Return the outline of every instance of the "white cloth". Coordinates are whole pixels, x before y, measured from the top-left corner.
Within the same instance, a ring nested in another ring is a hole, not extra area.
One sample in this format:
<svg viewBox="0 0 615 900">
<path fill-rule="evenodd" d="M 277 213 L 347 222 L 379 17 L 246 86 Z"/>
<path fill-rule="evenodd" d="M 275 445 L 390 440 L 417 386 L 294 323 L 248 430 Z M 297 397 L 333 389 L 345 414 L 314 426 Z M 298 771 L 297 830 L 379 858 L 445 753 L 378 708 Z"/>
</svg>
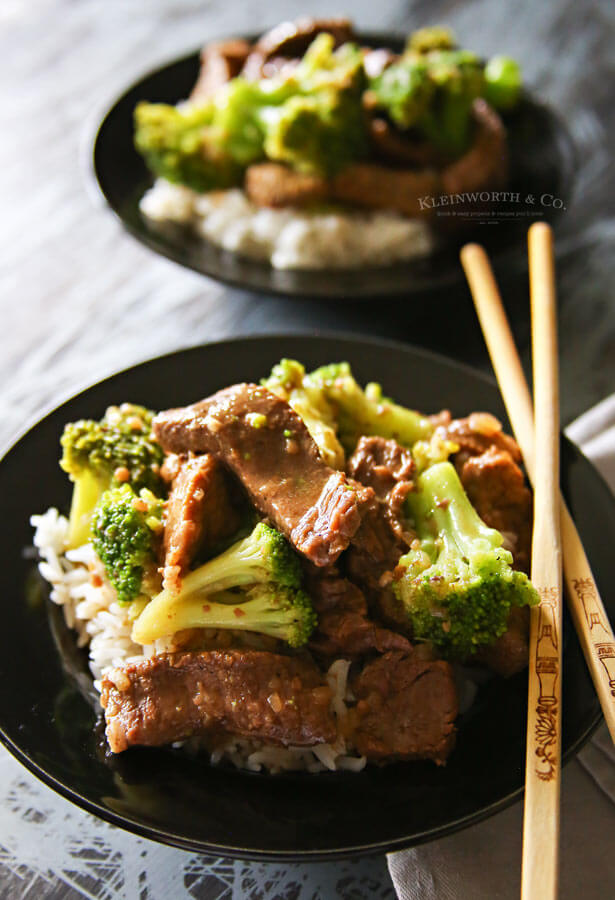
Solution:
<svg viewBox="0 0 615 900">
<path fill-rule="evenodd" d="M 460 833 L 424 846 L 389 854 L 387 858 L 389 869 L 399 900 L 512 900 L 519 897 L 522 823 L 522 804 L 518 803 L 504 812 Z M 592 790 L 580 767 L 573 764 L 564 769 L 562 783 L 560 873 L 560 895 L 563 900 L 615 896 L 615 866 L 612 862 L 612 851 L 615 847 L 612 828 L 615 823 L 615 749 L 606 728 L 603 724 L 579 755 L 578 761 L 601 791 Z M 615 494 L 615 393 L 572 423 L 565 431 L 592 461 Z M 605 833 L 610 835 L 611 855 L 605 845 Z"/>
</svg>

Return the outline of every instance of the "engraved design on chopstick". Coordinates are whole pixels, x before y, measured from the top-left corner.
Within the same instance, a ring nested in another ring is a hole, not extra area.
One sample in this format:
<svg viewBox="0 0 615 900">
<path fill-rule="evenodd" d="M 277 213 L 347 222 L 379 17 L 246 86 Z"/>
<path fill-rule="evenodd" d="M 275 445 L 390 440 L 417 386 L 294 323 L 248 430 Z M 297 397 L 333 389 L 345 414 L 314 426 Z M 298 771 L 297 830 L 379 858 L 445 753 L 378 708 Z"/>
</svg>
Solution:
<svg viewBox="0 0 615 900">
<path fill-rule="evenodd" d="M 536 707 L 537 719 L 535 729 L 536 748 L 535 753 L 539 761 L 535 772 L 542 781 L 549 781 L 555 778 L 557 765 L 557 724 L 558 702 L 556 693 L 558 685 L 559 675 L 558 649 L 559 641 L 556 613 L 559 600 L 559 593 L 556 587 L 538 588 L 541 599 L 537 629 L 537 635 L 535 659 L 535 666 L 540 688 Z"/>
<path fill-rule="evenodd" d="M 577 595 L 582 604 L 589 630 L 598 656 L 607 673 L 611 695 L 615 698 L 615 643 L 609 640 L 605 641 L 600 639 L 603 635 L 610 639 L 610 631 L 604 622 L 602 613 L 597 602 L 597 593 L 595 585 L 591 578 L 573 579 L 573 585 Z"/>
</svg>

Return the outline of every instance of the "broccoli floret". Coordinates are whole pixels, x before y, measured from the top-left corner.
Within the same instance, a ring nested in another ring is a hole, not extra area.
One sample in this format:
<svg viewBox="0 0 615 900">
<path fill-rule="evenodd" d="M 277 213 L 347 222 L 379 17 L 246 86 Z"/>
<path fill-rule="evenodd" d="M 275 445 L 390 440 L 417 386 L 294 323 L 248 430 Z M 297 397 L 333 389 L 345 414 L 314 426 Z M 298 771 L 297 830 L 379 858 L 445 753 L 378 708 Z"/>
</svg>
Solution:
<svg viewBox="0 0 615 900">
<path fill-rule="evenodd" d="M 490 644 L 505 632 L 511 607 L 537 604 L 540 598 L 526 575 L 511 568 L 512 555 L 502 547 L 502 535 L 482 522 L 466 495 L 454 467 L 448 461 L 429 467 L 417 480 L 417 490 L 407 496 L 408 509 L 414 521 L 418 544 L 401 558 L 393 587 L 407 614 L 415 641 L 429 641 L 444 657 L 462 661 L 470 659 L 479 647 Z"/>
<path fill-rule="evenodd" d="M 383 110 L 397 127 L 408 132 L 410 137 L 429 143 L 442 161 L 456 158 L 466 151 L 471 142 L 474 124 L 471 106 L 478 97 L 484 97 L 497 108 L 508 109 L 515 105 L 520 94 L 521 80 L 518 66 L 514 61 L 503 57 L 497 57 L 485 64 L 478 56 L 470 51 L 458 48 L 453 34 L 449 30 L 435 27 L 418 31 L 409 38 L 405 52 L 399 60 L 369 81 L 369 106 Z"/>
<path fill-rule="evenodd" d="M 133 627 L 132 637 L 136 642 L 145 644 L 183 629 L 200 628 L 242 630 L 259 633 L 285 641 L 292 647 L 299 647 L 307 642 L 316 624 L 316 616 L 309 597 L 303 590 L 267 583 L 237 592 L 228 591 L 204 595 L 179 596 L 164 604 L 164 614 L 155 608 L 159 598 L 155 598 L 143 611 Z"/>
<path fill-rule="evenodd" d="M 133 639 L 144 644 L 188 627 L 236 628 L 268 634 L 284 639 L 294 647 L 306 642 L 315 623 L 315 617 L 309 599 L 301 589 L 301 572 L 298 560 L 283 535 L 261 521 L 250 535 L 188 574 L 182 581 L 180 590 L 176 594 L 166 588 L 146 606 L 134 625 Z"/>
<path fill-rule="evenodd" d="M 283 359 L 274 366 L 269 376 L 261 380 L 262 385 L 288 403 L 301 418 L 318 447 L 323 461 L 334 469 L 343 469 L 345 458 L 344 450 L 336 436 L 336 423 L 331 405 L 318 385 L 309 383 L 305 377 L 305 367 L 297 360 Z"/>
<path fill-rule="evenodd" d="M 403 59 L 385 69 L 381 74 L 370 81 L 370 102 L 385 110 L 396 125 L 403 130 L 413 127 L 427 111 L 435 90 L 435 85 L 429 75 L 427 62 L 419 58 L 408 57 Z"/>
<path fill-rule="evenodd" d="M 519 101 L 522 89 L 522 80 L 520 68 L 516 61 L 506 56 L 496 56 L 489 60 L 485 68 L 485 98 L 495 109 L 508 110 L 514 108 Z"/>
<path fill-rule="evenodd" d="M 362 94 L 366 83 L 361 50 L 354 44 L 346 43 L 335 51 L 333 35 L 322 33 L 313 41 L 302 60 L 285 83 L 297 92 L 279 108 L 276 117 L 269 114 L 264 147 L 267 158 L 292 165 L 297 171 L 332 176 L 352 162 L 366 155 L 368 147 L 366 123 L 362 103 Z"/>
<path fill-rule="evenodd" d="M 156 566 L 157 549 L 163 529 L 162 517 L 163 501 L 144 488 L 137 493 L 128 483 L 119 487 L 111 488 L 103 494 L 92 516 L 92 543 L 97 554 L 105 568 L 108 579 L 115 589 L 120 603 L 130 603 L 143 593 L 147 582 L 153 583 Z"/>
<path fill-rule="evenodd" d="M 288 75 L 252 81 L 239 77 L 232 79 L 203 105 L 177 108 L 163 104 L 139 103 L 135 111 L 135 145 L 152 171 L 170 181 L 184 184 L 199 192 L 239 185 L 246 166 L 267 158 L 286 163 L 301 171 L 330 175 L 367 152 L 367 135 L 361 99 L 365 78 L 361 53 L 355 45 L 347 44 L 335 50 L 332 35 L 322 34 L 316 38 L 295 70 Z"/>
<path fill-rule="evenodd" d="M 171 182 L 185 185 L 199 192 L 231 187 L 241 183 L 243 168 L 224 147 L 219 134 L 213 124 L 215 108 L 212 103 L 203 107 L 179 109 L 169 105 L 140 102 L 135 109 L 135 147 L 144 158 L 149 169 L 157 175 Z"/>
<path fill-rule="evenodd" d="M 444 26 L 432 26 L 420 29 L 411 34 L 407 42 L 406 49 L 411 53 L 420 55 L 429 53 L 435 50 L 451 50 L 457 48 L 457 42 L 453 31 Z"/>
<path fill-rule="evenodd" d="M 398 405 L 383 396 L 381 385 L 369 382 L 363 390 L 355 379 L 347 362 L 325 365 L 305 376 L 304 383 L 310 389 L 319 388 L 331 406 L 338 426 L 338 437 L 347 452 L 353 452 L 360 435 L 376 435 L 397 440 L 402 445 L 410 447 L 417 441 L 428 439 L 434 430 L 430 419 L 417 412 Z"/>
<path fill-rule="evenodd" d="M 164 456 L 162 448 L 151 436 L 151 426 L 154 413 L 140 406 L 126 403 L 118 407 L 110 407 L 101 421 L 82 420 L 66 425 L 61 440 L 63 453 L 60 464 L 74 483 L 69 522 L 68 546 L 74 548 L 86 542 L 89 538 L 92 513 L 101 496 L 108 488 L 127 482 L 137 491 L 145 487 L 157 495 L 164 494 L 164 484 L 160 475 L 160 469 Z"/>
</svg>

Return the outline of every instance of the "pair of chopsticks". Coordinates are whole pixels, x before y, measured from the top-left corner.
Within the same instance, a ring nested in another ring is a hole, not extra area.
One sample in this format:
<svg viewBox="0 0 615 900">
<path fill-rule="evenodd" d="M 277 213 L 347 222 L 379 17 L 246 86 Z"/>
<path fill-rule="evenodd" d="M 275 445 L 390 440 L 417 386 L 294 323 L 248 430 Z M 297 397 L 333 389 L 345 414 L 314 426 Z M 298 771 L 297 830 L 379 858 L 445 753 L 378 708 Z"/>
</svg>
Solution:
<svg viewBox="0 0 615 900">
<path fill-rule="evenodd" d="M 534 490 L 534 523 L 531 579 L 541 595 L 541 604 L 531 609 L 526 773 L 521 900 L 549 900 L 557 896 L 561 754 L 561 737 L 562 557 L 570 611 L 611 736 L 615 743 L 615 690 L 603 660 L 615 656 L 615 639 L 577 530 L 559 490 L 559 403 L 555 285 L 552 233 L 548 225 L 536 222 L 528 231 L 534 394 L 534 407 L 490 264 L 483 248 L 471 243 L 461 250 L 461 259 L 512 427 Z"/>
</svg>

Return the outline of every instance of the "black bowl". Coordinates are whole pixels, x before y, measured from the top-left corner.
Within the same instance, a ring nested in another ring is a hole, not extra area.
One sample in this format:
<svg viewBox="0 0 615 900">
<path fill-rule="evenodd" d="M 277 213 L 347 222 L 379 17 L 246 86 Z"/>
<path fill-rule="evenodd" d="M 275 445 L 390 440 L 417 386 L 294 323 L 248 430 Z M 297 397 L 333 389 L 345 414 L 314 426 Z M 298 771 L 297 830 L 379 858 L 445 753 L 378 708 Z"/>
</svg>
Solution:
<svg viewBox="0 0 615 900">
<path fill-rule="evenodd" d="M 190 849 L 237 857 L 320 859 L 401 848 L 455 831 L 502 809 L 522 794 L 524 774 L 526 703 L 526 676 L 490 680 L 480 689 L 476 702 L 460 721 L 457 746 L 445 768 L 425 762 L 366 768 L 362 773 L 269 776 L 213 767 L 203 758 L 188 758 L 179 751 L 137 748 L 116 757 L 107 756 L 84 657 L 36 575 L 34 560 L 23 551 L 32 541 L 29 515 L 53 505 L 66 510 L 70 499 L 70 484 L 57 465 L 59 436 L 66 421 L 101 414 L 108 403 L 130 400 L 158 408 L 185 404 L 233 382 L 261 378 L 282 355 L 299 358 L 310 368 L 329 361 L 348 359 L 360 381 L 377 380 L 400 402 L 431 412 L 447 406 L 457 415 L 481 408 L 505 416 L 494 381 L 452 361 L 398 344 L 350 338 L 294 336 L 235 340 L 187 350 L 153 360 L 114 375 L 64 403 L 26 432 L 0 462 L 0 488 L 4 502 L 1 533 L 5 562 L 2 575 L 5 621 L 0 633 L 0 682 L 5 686 L 0 704 L 1 741 L 36 775 L 73 802 L 115 824 L 154 839 Z M 572 444 L 562 440 L 562 484 L 604 598 L 610 600 L 615 579 L 615 501 L 594 469 Z M 563 752 L 568 758 L 578 750 L 600 719 L 600 710 L 575 633 L 565 617 Z M 611 598 L 609 613 L 615 616 L 615 604 Z"/>
<path fill-rule="evenodd" d="M 460 245 L 475 238 L 486 246 L 500 274 L 525 270 L 525 230 L 537 216 L 556 225 L 573 192 L 577 162 L 573 141 L 561 120 L 548 108 L 526 94 L 516 111 L 504 117 L 509 133 L 511 167 L 510 190 L 520 194 L 519 203 L 492 203 L 496 216 L 484 215 L 479 224 L 443 239 L 440 247 L 427 257 L 385 267 L 321 271 L 277 270 L 265 263 L 253 261 L 217 247 L 176 223 L 157 223 L 147 219 L 139 211 L 139 201 L 153 180 L 133 143 L 133 112 L 138 101 L 176 103 L 189 95 L 199 71 L 199 53 L 192 53 L 145 76 L 116 101 L 104 118 L 95 139 L 93 158 L 96 179 L 109 205 L 129 232 L 150 248 L 176 262 L 215 279 L 248 290 L 288 296 L 353 300 L 377 297 L 400 297 L 460 282 L 462 275 L 457 259 Z M 399 35 L 367 33 L 358 37 L 365 46 L 387 46 L 399 52 L 404 44 Z"/>
</svg>

